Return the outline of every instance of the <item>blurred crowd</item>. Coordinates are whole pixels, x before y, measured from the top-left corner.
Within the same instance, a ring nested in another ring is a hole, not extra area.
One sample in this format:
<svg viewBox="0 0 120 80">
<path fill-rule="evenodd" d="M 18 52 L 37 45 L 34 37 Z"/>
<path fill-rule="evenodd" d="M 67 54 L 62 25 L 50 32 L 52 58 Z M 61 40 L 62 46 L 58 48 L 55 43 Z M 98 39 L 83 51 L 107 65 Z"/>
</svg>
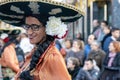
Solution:
<svg viewBox="0 0 120 80">
<path fill-rule="evenodd" d="M 61 53 L 65 59 L 67 67 L 69 72 L 72 77 L 72 80 L 120 80 L 120 29 L 113 26 L 111 27 L 108 23 L 107 21 L 100 21 L 96 19 L 94 20 L 93 21 L 93 31 L 89 35 L 87 40 L 84 40 L 81 33 L 76 34 L 76 35 L 75 39 L 71 39 L 67 38 L 61 41 L 59 41 L 60 43 L 55 47 L 58 47 L 58 45 L 62 46 L 61 49 L 58 49 L 62 52 Z M 58 44 L 58 41 L 57 42 Z"/>
</svg>

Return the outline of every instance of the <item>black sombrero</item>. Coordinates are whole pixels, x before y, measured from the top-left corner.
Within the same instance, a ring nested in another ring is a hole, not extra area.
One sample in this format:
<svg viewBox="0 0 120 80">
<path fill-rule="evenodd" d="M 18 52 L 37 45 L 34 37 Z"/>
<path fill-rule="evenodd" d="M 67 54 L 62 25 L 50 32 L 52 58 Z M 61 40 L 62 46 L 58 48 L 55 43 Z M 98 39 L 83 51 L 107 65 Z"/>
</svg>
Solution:
<svg viewBox="0 0 120 80">
<path fill-rule="evenodd" d="M 59 17 L 61 18 L 63 22 L 72 22 L 78 19 L 85 14 L 79 9 L 71 5 L 63 3 L 50 0 L 1 0 L 0 3 L 0 20 L 13 25 L 17 26 L 21 26 L 21 24 L 25 24 L 24 23 L 23 19 L 28 15 L 31 15 L 36 14 L 42 16 L 41 18 L 43 19 L 45 17 L 54 16 Z"/>
<path fill-rule="evenodd" d="M 5 33 L 9 35 L 18 35 L 22 32 L 21 31 L 20 29 L 0 29 L 0 34 Z"/>
</svg>

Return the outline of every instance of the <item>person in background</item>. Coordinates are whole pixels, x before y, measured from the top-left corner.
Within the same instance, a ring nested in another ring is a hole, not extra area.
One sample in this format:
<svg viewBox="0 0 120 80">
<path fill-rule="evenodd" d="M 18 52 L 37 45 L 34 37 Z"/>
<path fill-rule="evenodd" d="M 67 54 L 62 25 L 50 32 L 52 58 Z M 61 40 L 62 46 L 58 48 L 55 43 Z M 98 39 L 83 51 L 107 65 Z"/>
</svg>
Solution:
<svg viewBox="0 0 120 80">
<path fill-rule="evenodd" d="M 103 31 L 104 27 L 107 27 L 108 26 L 108 22 L 106 21 L 101 21 L 100 25 L 100 29 L 99 34 L 97 37 L 97 41 L 100 42 L 104 39 L 103 38 L 105 35 Z"/>
<path fill-rule="evenodd" d="M 66 39 L 64 43 L 65 45 L 65 50 L 67 54 L 71 49 L 72 47 L 72 40 L 70 39 Z"/>
<path fill-rule="evenodd" d="M 4 42 L 2 38 L 0 38 L 0 53 L 1 55 L 1 51 L 5 43 Z"/>
<path fill-rule="evenodd" d="M 82 35 L 79 31 L 79 33 L 77 33 L 75 38 L 83 41 Z"/>
<path fill-rule="evenodd" d="M 61 42 L 60 44 L 59 40 L 56 39 L 55 41 L 55 45 L 58 50 L 60 51 L 62 47 Z"/>
<path fill-rule="evenodd" d="M 101 21 L 100 25 L 102 29 L 107 26 L 108 26 L 108 22 L 104 20 L 102 21 Z"/>
<path fill-rule="evenodd" d="M 70 39 L 65 39 L 64 43 L 63 41 L 64 47 L 62 47 L 62 49 L 60 51 L 64 58 L 65 59 L 66 58 L 66 54 L 70 51 L 71 51 L 72 44 L 72 40 Z"/>
<path fill-rule="evenodd" d="M 66 60 L 70 57 L 74 57 L 78 59 L 80 62 L 82 66 L 84 59 L 84 53 L 83 49 L 84 47 L 84 43 L 80 40 L 74 40 L 72 46 L 71 50 L 66 54 Z"/>
<path fill-rule="evenodd" d="M 103 29 L 103 31 L 105 35 L 103 38 L 103 40 L 101 42 L 101 47 L 103 50 L 103 44 L 107 38 L 111 36 L 111 30 L 110 26 L 105 26 Z"/>
<path fill-rule="evenodd" d="M 10 32 L 12 33 L 9 33 L 9 42 L 6 44 L 8 45 L 12 43 L 16 44 L 15 45 L 15 50 L 17 58 L 19 63 L 19 67 L 21 67 L 22 66 L 24 61 L 25 61 L 25 55 L 23 54 L 25 54 L 23 50 L 20 46 L 21 36 L 20 37 L 21 31 L 22 30 L 16 29 L 15 29 Z M 16 41 L 14 40 L 17 39 Z"/>
<path fill-rule="evenodd" d="M 85 45 L 84 50 L 85 59 L 88 57 L 89 53 L 91 50 L 91 43 L 95 41 L 96 39 L 94 35 L 92 34 L 88 36 L 88 40 L 86 41 L 89 42 Z"/>
<path fill-rule="evenodd" d="M 72 80 L 75 80 L 76 77 L 80 68 L 80 64 L 81 65 L 78 59 L 74 57 L 70 57 L 68 58 L 66 64 L 67 62 L 67 67 L 68 71 L 72 78 Z"/>
<path fill-rule="evenodd" d="M 5 43 L 9 41 L 8 34 L 6 33 L 1 33 L 0 38 L 0 61 L 1 63 L 1 57 L 3 48 L 5 44 Z M 9 80 L 10 78 L 8 77 L 10 77 L 7 71 L 7 68 L 5 68 L 0 64 L 0 68 L 1 68 L 0 72 L 0 76 L 1 80 Z"/>
<path fill-rule="evenodd" d="M 116 41 L 112 41 L 111 43 L 110 41 L 109 47 L 109 51 L 106 56 L 103 63 L 103 69 L 101 73 L 100 80 L 120 80 L 120 42 Z"/>
<path fill-rule="evenodd" d="M 95 61 L 92 59 L 88 59 L 86 60 L 85 61 L 83 68 L 80 69 L 78 75 L 77 75 L 75 80 L 98 80 L 99 74 L 100 73 L 98 69 L 94 68 L 97 66 L 95 65 L 94 64 Z"/>
<path fill-rule="evenodd" d="M 103 61 L 105 57 L 106 53 L 102 50 L 101 50 L 100 46 L 100 42 L 96 41 L 95 41 L 91 43 L 91 50 L 88 56 L 88 60 L 90 58 L 95 60 L 97 65 L 101 70 L 103 62 Z"/>
<path fill-rule="evenodd" d="M 0 64 L 2 65 L 2 70 L 3 76 L 5 80 L 10 80 L 13 76 L 14 78 L 14 76 L 20 69 L 19 61 L 17 55 L 16 49 L 15 49 L 17 44 L 19 43 L 19 39 L 21 38 L 17 37 L 17 33 L 18 34 L 20 33 L 18 31 L 18 33 L 15 31 L 17 30 L 12 30 L 9 36 L 4 37 L 3 42 L 4 40 L 5 44 L 2 49 L 1 52 Z M 14 37 L 13 34 L 16 34 Z M 3 35 L 0 36 L 3 38 Z"/>
<path fill-rule="evenodd" d="M 93 28 L 92 26 L 93 29 L 92 34 L 94 34 L 96 38 L 97 38 L 100 32 L 100 24 L 98 19 L 94 19 L 92 25 L 93 23 Z"/>
<path fill-rule="evenodd" d="M 0 53 L 1 55 L 1 51 L 4 45 L 4 43 L 3 39 L 0 38 Z M 2 69 L 1 63 L 0 65 L 0 80 L 3 80 Z"/>
<path fill-rule="evenodd" d="M 119 38 L 118 37 L 117 41 L 120 41 L 120 35 Z M 119 30 L 120 32 L 120 29 Z"/>
<path fill-rule="evenodd" d="M 112 35 L 110 37 L 106 38 L 106 39 L 103 44 L 103 50 L 108 53 L 109 52 L 109 48 L 108 47 L 110 43 L 110 42 L 115 41 L 117 41 L 120 36 L 120 32 L 119 28 L 113 28 L 111 29 L 111 33 Z"/>
<path fill-rule="evenodd" d="M 94 19 L 92 25 L 93 23 L 93 29 L 92 33 L 93 33 L 99 28 L 99 24 L 100 25 L 98 20 L 96 19 Z"/>
<path fill-rule="evenodd" d="M 62 46 L 59 40 L 56 39 L 55 41 L 55 45 L 56 47 L 60 52 L 65 59 L 66 53 L 66 52 L 64 48 Z"/>
</svg>

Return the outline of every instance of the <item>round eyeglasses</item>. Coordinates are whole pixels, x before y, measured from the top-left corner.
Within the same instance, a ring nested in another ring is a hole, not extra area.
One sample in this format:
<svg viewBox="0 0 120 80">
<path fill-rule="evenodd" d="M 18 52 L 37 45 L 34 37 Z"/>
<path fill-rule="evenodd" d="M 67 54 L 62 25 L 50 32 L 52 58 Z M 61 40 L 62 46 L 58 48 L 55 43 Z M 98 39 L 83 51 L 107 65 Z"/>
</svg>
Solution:
<svg viewBox="0 0 120 80">
<path fill-rule="evenodd" d="M 41 26 L 42 28 L 42 25 L 33 24 L 31 25 L 26 24 L 22 26 L 25 30 L 28 30 L 30 28 L 34 31 L 38 31 Z"/>
</svg>

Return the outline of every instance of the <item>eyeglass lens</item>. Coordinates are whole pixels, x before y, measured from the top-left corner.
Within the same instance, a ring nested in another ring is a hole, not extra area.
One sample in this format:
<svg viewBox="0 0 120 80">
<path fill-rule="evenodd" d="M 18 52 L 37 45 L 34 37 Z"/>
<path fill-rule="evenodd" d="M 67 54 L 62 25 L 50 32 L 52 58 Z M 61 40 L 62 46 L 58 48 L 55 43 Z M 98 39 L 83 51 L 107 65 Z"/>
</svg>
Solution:
<svg viewBox="0 0 120 80">
<path fill-rule="evenodd" d="M 35 31 L 40 30 L 38 29 L 42 26 L 41 25 L 37 25 L 35 24 L 29 25 L 27 24 L 23 26 L 24 28 L 24 29 L 28 30 L 30 28 Z"/>
</svg>

